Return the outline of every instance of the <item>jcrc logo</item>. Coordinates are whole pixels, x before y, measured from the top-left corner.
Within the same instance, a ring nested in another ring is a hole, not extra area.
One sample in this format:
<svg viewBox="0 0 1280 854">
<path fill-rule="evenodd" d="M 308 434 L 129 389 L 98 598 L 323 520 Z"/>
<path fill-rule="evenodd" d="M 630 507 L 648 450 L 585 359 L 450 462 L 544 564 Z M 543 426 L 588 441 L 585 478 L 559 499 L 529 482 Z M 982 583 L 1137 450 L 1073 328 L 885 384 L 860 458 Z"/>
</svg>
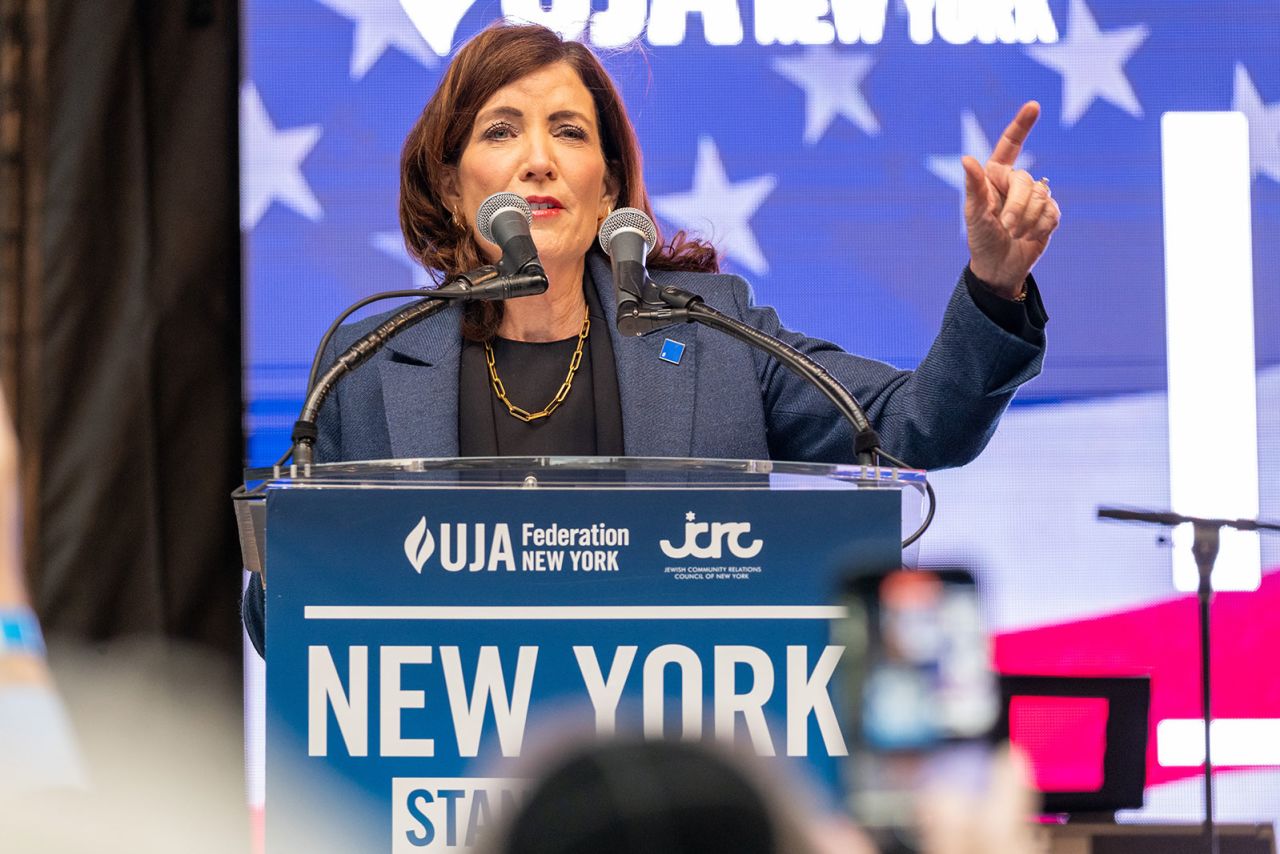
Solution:
<svg viewBox="0 0 1280 854">
<path fill-rule="evenodd" d="M 666 557 L 678 559 L 691 557 L 698 558 L 721 559 L 725 545 L 732 556 L 742 559 L 752 558 L 760 553 L 764 542 L 760 539 L 755 539 L 746 544 L 741 541 L 742 537 L 751 533 L 750 522 L 697 522 L 694 512 L 687 512 L 686 517 L 684 544 L 678 547 L 665 539 L 658 544 Z M 698 541 L 705 534 L 703 541 Z"/>
</svg>

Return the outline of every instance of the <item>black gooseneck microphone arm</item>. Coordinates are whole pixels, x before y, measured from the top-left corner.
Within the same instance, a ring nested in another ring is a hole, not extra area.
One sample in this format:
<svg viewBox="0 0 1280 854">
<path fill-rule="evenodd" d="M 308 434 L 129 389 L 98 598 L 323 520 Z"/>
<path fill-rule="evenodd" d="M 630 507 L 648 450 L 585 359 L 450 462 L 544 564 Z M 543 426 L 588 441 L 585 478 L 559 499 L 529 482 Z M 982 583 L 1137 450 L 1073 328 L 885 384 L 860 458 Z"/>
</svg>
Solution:
<svg viewBox="0 0 1280 854">
<path fill-rule="evenodd" d="M 696 322 L 718 330 L 773 356 L 791 370 L 818 388 L 837 408 L 855 428 L 854 450 L 858 464 L 876 465 L 875 455 L 880 452 L 880 438 L 853 395 L 818 362 L 787 344 L 709 306 L 698 296 L 675 287 L 650 285 L 646 290 L 652 290 L 643 303 L 650 307 L 652 296 L 656 295 L 660 301 L 654 308 L 636 306 L 632 317 L 636 325 L 647 325 L 646 321 L 668 325 L 674 322 Z"/>
<path fill-rule="evenodd" d="M 318 378 L 309 392 L 292 431 L 293 455 L 295 465 L 306 468 L 314 461 L 314 446 L 318 436 L 316 420 L 320 409 L 328 395 L 339 380 L 373 356 L 396 334 L 437 313 L 449 305 L 449 300 L 436 297 L 427 297 L 407 306 L 357 341 L 337 357 L 333 365 Z"/>
<path fill-rule="evenodd" d="M 656 228 L 645 211 L 628 207 L 613 211 L 600 225 L 599 246 L 610 259 L 617 302 L 617 329 L 621 335 L 640 336 L 676 323 L 695 322 L 714 328 L 774 357 L 788 369 L 819 389 L 855 428 L 854 448 L 856 463 L 865 466 L 878 466 L 881 457 L 902 468 L 910 466 L 883 451 L 880 438 L 854 396 L 818 362 L 791 346 L 705 304 L 701 297 L 673 286 L 658 287 L 647 275 L 646 260 L 658 237 Z M 936 495 L 926 479 L 927 515 L 920 527 L 903 541 L 903 548 L 914 543 L 931 524 L 936 508 Z"/>
<path fill-rule="evenodd" d="M 523 198 L 511 192 L 499 192 L 482 201 L 475 220 L 483 237 L 501 247 L 502 257 L 499 263 L 458 275 L 417 301 L 404 307 L 342 352 L 328 370 L 317 379 L 316 375 L 322 354 L 339 324 L 356 309 L 377 300 L 409 295 L 418 297 L 422 292 L 396 291 L 373 295 L 348 308 L 327 330 L 313 360 L 308 380 L 307 395 L 293 429 L 291 449 L 276 464 L 281 465 L 292 455 L 296 466 L 308 467 L 314 461 L 314 446 L 318 437 L 317 417 L 326 398 L 338 381 L 372 357 L 393 337 L 442 310 L 452 301 L 503 300 L 544 293 L 549 284 L 530 234 L 531 210 Z"/>
<path fill-rule="evenodd" d="M 306 399 L 293 428 L 292 436 L 294 464 L 301 466 L 310 465 L 314 459 L 314 447 L 318 434 L 316 422 L 320 409 L 331 390 L 341 378 L 357 368 L 385 346 L 390 339 L 442 310 L 454 301 L 468 302 L 481 300 L 508 299 L 544 292 L 548 285 L 547 276 L 537 264 L 526 267 L 528 271 L 505 276 L 483 274 L 479 277 L 469 274 L 455 278 L 427 296 L 403 308 L 343 351 L 326 371 L 310 384 Z M 398 296 L 404 292 L 390 292 Z M 477 283 L 472 278 L 483 279 Z"/>
<path fill-rule="evenodd" d="M 818 388 L 855 427 L 855 458 L 861 465 L 876 465 L 881 441 L 854 396 L 820 364 L 794 348 L 706 305 L 700 297 L 675 287 L 657 287 L 647 275 L 646 260 L 658 237 L 654 222 L 644 211 L 628 207 L 613 211 L 599 226 L 599 245 L 610 259 L 617 301 L 617 329 L 623 335 L 640 336 L 677 322 L 698 322 L 717 329 L 773 356 L 794 372 Z"/>
<path fill-rule="evenodd" d="M 638 335 L 678 323 L 694 322 L 716 329 L 777 358 L 783 365 L 811 383 L 823 393 L 855 428 L 854 451 L 858 465 L 877 466 L 881 457 L 902 468 L 911 468 L 908 464 L 890 455 L 881 448 L 880 438 L 854 396 L 819 363 L 793 347 L 707 305 L 701 297 L 673 286 L 659 287 L 648 280 L 641 288 L 641 299 L 619 310 L 619 330 L 630 330 L 624 334 Z M 902 541 L 903 549 L 916 542 L 931 525 L 936 511 L 936 495 L 931 484 L 926 479 L 925 488 L 928 505 L 925 518 L 916 530 Z"/>
</svg>

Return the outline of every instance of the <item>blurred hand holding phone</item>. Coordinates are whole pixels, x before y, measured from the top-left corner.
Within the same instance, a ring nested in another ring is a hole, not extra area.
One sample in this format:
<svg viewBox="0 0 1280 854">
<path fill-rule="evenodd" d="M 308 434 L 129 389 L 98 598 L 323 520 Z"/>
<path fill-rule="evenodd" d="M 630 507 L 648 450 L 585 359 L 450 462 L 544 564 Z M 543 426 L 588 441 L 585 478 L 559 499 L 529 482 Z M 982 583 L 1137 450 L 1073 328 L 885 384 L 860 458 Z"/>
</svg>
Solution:
<svg viewBox="0 0 1280 854">
<path fill-rule="evenodd" d="M 1030 841 L 1030 794 L 1020 798 L 1016 762 L 997 752 L 993 733 L 1001 712 L 1000 683 L 991 665 L 990 644 L 983 622 L 974 574 L 959 568 L 907 569 L 855 575 L 847 580 L 840 596 L 847 615 L 832 625 L 833 640 L 846 646 L 838 686 L 845 731 L 853 736 L 845 771 L 850 811 L 886 851 L 998 850 L 982 848 L 935 847 L 948 836 L 936 831 L 948 825 L 962 837 L 1014 835 L 1022 831 Z M 930 817 L 931 832 L 922 827 L 921 817 Z M 957 814 L 956 803 L 971 803 Z M 1000 821 L 1002 813 L 1011 813 L 1011 821 Z"/>
</svg>

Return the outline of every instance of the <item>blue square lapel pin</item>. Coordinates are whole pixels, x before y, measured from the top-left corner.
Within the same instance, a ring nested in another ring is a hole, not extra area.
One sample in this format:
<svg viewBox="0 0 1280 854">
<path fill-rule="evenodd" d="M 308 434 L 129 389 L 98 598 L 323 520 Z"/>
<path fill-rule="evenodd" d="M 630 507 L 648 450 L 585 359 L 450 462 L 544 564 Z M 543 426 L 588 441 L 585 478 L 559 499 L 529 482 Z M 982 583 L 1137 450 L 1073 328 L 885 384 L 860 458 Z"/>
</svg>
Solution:
<svg viewBox="0 0 1280 854">
<path fill-rule="evenodd" d="M 665 339 L 659 354 L 659 359 L 674 365 L 679 365 L 683 356 L 686 344 L 668 338 Z"/>
</svg>

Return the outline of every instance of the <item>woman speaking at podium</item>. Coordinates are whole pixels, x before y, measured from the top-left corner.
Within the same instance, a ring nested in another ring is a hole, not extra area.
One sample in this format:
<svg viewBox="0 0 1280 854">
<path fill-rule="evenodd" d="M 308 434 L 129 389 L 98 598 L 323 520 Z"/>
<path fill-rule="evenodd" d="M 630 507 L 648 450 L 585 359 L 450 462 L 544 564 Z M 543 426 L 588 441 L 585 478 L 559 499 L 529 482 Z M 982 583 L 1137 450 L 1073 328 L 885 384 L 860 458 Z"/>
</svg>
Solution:
<svg viewBox="0 0 1280 854">
<path fill-rule="evenodd" d="M 589 49 L 541 27 L 497 25 L 482 32 L 458 52 L 407 139 L 402 153 L 400 219 L 408 250 L 428 269 L 447 276 L 498 261 L 500 250 L 481 236 L 474 217 L 481 202 L 495 192 L 512 192 L 526 199 L 533 211 L 531 233 L 550 286 L 539 296 L 449 308 L 397 336 L 367 364 L 338 384 L 319 414 L 315 461 L 495 455 L 614 455 L 852 461 L 853 431 L 826 397 L 771 358 L 717 331 L 682 325 L 640 338 L 619 336 L 613 321 L 616 304 L 610 264 L 596 243 L 599 225 L 615 208 L 630 207 L 652 214 L 642 175 L 640 146 L 614 83 Z M 679 233 L 647 258 L 654 281 L 696 293 L 710 306 L 784 341 L 822 364 L 860 401 L 888 453 L 920 469 L 962 465 L 981 452 L 1018 386 L 1039 373 L 1046 316 L 1031 274 L 1061 216 L 1046 184 L 1013 166 L 1040 108 L 1029 102 L 1010 123 L 985 166 L 967 157 L 965 216 L 970 253 L 931 351 L 915 371 L 904 371 L 785 329 L 773 309 L 755 305 L 746 281 L 719 273 L 714 247 Z M 262 589 L 254 582 L 245 600 L 246 623 L 261 652 Z M 332 341 L 328 361 L 383 319 L 377 316 L 342 328 Z"/>
</svg>

